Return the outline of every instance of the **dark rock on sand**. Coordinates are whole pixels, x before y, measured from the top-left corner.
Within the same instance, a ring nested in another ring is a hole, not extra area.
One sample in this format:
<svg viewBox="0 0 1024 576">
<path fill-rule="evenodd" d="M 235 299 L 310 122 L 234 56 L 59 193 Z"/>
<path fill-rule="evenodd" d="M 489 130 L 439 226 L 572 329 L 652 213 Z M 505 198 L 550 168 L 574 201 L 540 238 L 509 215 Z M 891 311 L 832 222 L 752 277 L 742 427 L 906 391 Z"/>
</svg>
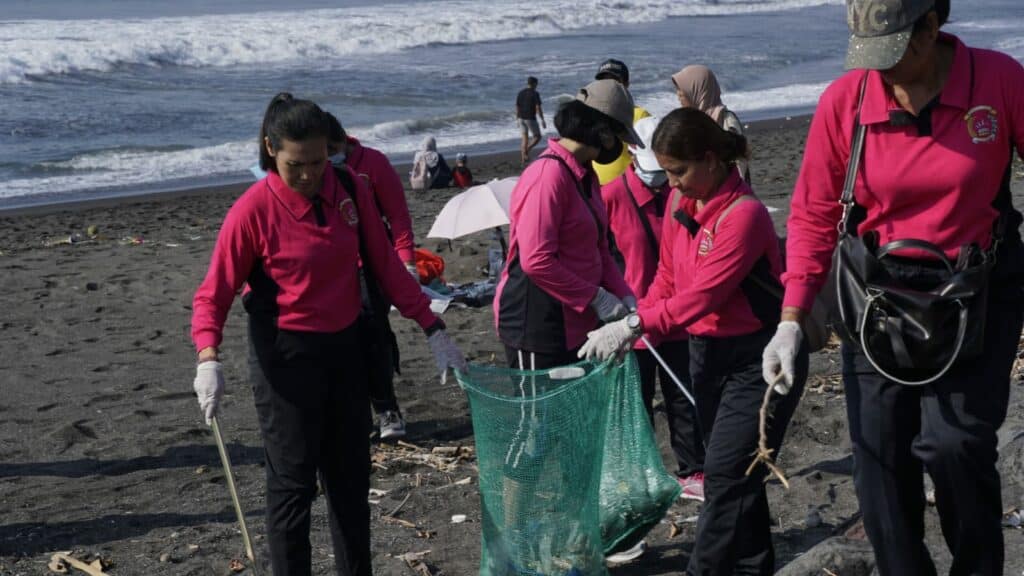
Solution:
<svg viewBox="0 0 1024 576">
<path fill-rule="evenodd" d="M 830 574 L 845 576 L 871 576 L 875 567 L 875 560 L 870 544 L 865 540 L 847 538 L 843 536 L 836 536 L 823 541 L 806 552 L 777 572 L 775 576 L 820 576 Z"/>
</svg>

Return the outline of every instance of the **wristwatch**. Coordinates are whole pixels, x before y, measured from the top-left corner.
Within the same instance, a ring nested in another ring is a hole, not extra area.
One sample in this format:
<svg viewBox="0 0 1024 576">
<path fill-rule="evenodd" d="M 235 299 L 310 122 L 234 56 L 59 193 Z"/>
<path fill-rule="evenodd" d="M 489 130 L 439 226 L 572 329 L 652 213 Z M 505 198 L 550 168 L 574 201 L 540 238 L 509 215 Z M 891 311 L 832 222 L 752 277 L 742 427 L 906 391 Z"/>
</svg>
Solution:
<svg viewBox="0 0 1024 576">
<path fill-rule="evenodd" d="M 641 331 L 641 320 L 638 314 L 634 312 L 626 316 L 626 324 L 634 334 L 639 334 Z"/>
</svg>

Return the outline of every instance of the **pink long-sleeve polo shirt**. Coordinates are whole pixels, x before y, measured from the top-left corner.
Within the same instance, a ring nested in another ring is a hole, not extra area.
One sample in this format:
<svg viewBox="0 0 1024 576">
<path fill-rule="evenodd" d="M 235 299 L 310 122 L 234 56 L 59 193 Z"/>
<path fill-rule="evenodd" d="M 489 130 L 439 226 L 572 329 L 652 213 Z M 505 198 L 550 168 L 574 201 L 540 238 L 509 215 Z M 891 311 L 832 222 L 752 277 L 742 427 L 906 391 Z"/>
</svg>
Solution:
<svg viewBox="0 0 1024 576">
<path fill-rule="evenodd" d="M 368 182 L 370 190 L 376 200 L 381 215 L 386 219 L 391 232 L 391 239 L 400 260 L 406 263 L 415 261 L 414 251 L 415 247 L 411 219 L 401 178 L 383 153 L 375 149 L 363 146 L 357 139 L 349 137 L 350 152 L 346 157 L 345 163 L 359 176 Z"/>
<path fill-rule="evenodd" d="M 588 166 L 584 166 L 555 139 L 550 139 L 545 155 L 557 155 L 568 165 L 569 170 L 556 160 L 540 157 L 526 168 L 513 191 L 510 202 L 510 245 L 508 261 L 518 260 L 523 272 L 534 284 L 561 304 L 564 323 L 564 347 L 570 351 L 582 344 L 588 332 L 596 327 L 598 319 L 589 306 L 600 286 L 620 298 L 632 294 L 610 254 L 607 239 L 608 219 L 595 176 Z M 499 281 L 494 302 L 495 317 L 499 335 L 507 344 L 516 336 L 503 333 L 501 311 L 503 293 L 508 282 L 510 266 L 506 266 Z M 589 209 L 578 188 L 583 182 L 590 182 Z M 527 310 L 510 310 L 509 314 L 526 318 Z"/>
<path fill-rule="evenodd" d="M 700 211 L 693 199 L 683 198 L 676 214 L 667 215 L 663 221 L 661 251 L 657 274 L 644 299 L 640 301 L 638 312 L 645 332 L 659 337 L 684 328 L 693 336 L 724 337 L 752 334 L 764 327 L 753 311 L 741 287 L 742 283 L 759 259 L 767 256 L 772 274 L 777 277 L 781 270 L 781 260 L 777 237 L 767 209 L 760 201 L 739 202 L 719 221 L 719 216 L 741 196 L 754 194 L 735 169 Z M 680 221 L 692 221 L 693 235 Z"/>
<path fill-rule="evenodd" d="M 226 215 L 217 239 L 206 276 L 196 292 L 193 302 L 192 337 L 197 350 L 221 344 L 223 324 L 236 295 L 245 286 L 247 294 L 261 301 L 252 313 L 265 315 L 281 329 L 325 333 L 340 331 L 353 323 L 360 313 L 361 305 L 358 264 L 360 256 L 360 225 L 375 276 L 386 295 L 405 317 L 415 320 L 425 329 L 438 320 L 429 308 L 429 301 L 395 255 L 369 191 L 362 179 L 353 175 L 358 201 L 358 211 L 330 168 L 324 171 L 321 193 L 323 221 L 318 223 L 312 201 L 289 188 L 275 172 L 254 184 L 239 198 Z"/>
<path fill-rule="evenodd" d="M 830 269 L 841 212 L 840 198 L 848 162 L 861 81 L 867 73 L 867 84 L 861 111 L 861 123 L 866 126 L 864 152 L 855 187 L 855 200 L 867 213 L 857 232 L 877 231 L 881 245 L 899 239 L 921 239 L 937 245 L 954 259 L 961 246 L 973 242 L 987 248 L 998 212 L 992 205 L 1012 160 L 1012 145 L 1020 152 L 1024 147 L 1024 68 L 1009 56 L 993 51 L 969 48 L 954 36 L 942 32 L 938 41 L 953 44 L 955 52 L 950 74 L 937 102 L 930 110 L 929 134 L 923 133 L 907 116 L 878 72 L 852 71 L 833 82 L 822 95 L 810 127 L 802 166 L 794 191 L 788 223 L 786 289 L 784 305 L 809 310 Z"/>
<path fill-rule="evenodd" d="M 601 194 L 607 210 L 611 229 L 616 245 L 625 262 L 624 279 L 637 298 L 642 299 L 647 293 L 657 271 L 662 233 L 662 221 L 668 208 L 666 204 L 671 191 L 667 183 L 657 192 L 659 199 L 636 175 L 634 168 L 631 164 L 621 177 L 616 178 L 602 186 Z M 656 346 L 658 340 L 671 340 L 686 339 L 686 330 L 681 329 L 663 338 L 651 338 Z M 645 218 L 654 237 L 653 245 L 641 217 Z M 638 340 L 636 348 L 644 348 L 644 344 Z"/>
</svg>

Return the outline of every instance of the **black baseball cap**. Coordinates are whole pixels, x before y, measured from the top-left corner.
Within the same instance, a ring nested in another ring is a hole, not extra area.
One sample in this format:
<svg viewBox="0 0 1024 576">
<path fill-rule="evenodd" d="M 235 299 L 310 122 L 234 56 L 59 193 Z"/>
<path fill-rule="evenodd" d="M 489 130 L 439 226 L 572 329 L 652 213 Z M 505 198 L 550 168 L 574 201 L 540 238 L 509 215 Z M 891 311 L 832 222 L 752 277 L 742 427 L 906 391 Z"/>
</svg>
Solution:
<svg viewBox="0 0 1024 576">
<path fill-rule="evenodd" d="M 595 77 L 595 80 L 608 79 L 613 79 L 625 84 L 629 83 L 629 70 L 625 63 L 616 59 L 608 59 L 601 64 Z"/>
</svg>

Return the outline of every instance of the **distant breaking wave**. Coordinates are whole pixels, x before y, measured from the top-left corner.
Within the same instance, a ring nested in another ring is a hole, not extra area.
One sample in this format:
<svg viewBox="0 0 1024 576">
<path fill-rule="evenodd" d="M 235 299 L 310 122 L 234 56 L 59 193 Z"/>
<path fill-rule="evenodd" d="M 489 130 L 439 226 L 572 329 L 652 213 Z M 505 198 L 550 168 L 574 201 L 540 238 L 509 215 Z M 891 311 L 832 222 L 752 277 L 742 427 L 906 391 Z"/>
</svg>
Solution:
<svg viewBox="0 0 1024 576">
<path fill-rule="evenodd" d="M 403 5 L 397 4 L 351 8 L 149 19 L 0 21 L 0 84 L 10 84 L 76 72 L 107 72 L 121 65 L 207 67 L 223 67 L 239 65 L 271 65 L 302 60 L 312 62 L 358 55 L 381 54 L 436 44 L 466 44 L 556 35 L 583 28 L 654 22 L 681 16 L 710 16 L 791 10 L 829 4 L 842 4 L 842 0 L 642 0 L 628 2 L 605 0 L 552 0 L 524 3 L 497 0 L 482 11 L 477 0 L 444 0 Z"/>
</svg>

